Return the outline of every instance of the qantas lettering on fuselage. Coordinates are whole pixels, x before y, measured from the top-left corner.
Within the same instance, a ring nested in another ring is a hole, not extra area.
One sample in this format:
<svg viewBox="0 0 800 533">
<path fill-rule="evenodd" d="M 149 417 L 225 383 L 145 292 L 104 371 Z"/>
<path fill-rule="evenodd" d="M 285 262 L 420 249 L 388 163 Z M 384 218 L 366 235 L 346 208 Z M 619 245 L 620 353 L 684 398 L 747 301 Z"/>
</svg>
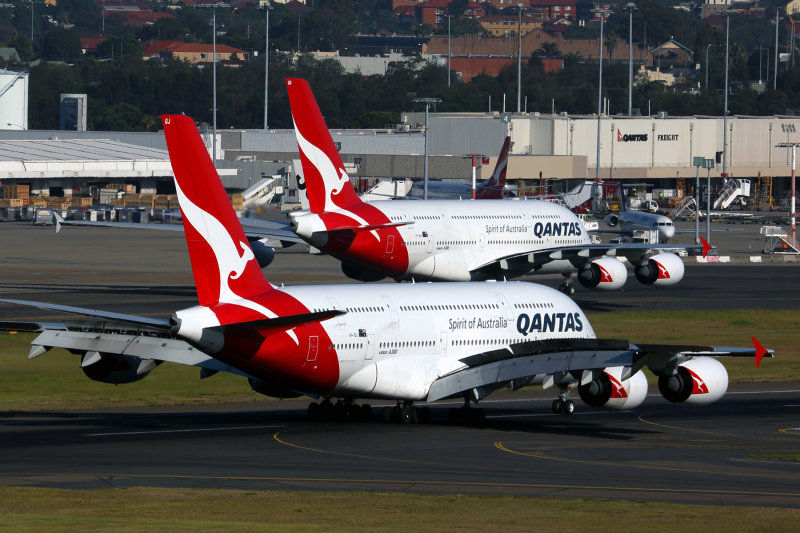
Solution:
<svg viewBox="0 0 800 533">
<path fill-rule="evenodd" d="M 579 332 L 583 330 L 583 326 L 580 313 L 575 312 L 571 313 L 559 312 L 561 313 L 536 313 L 529 315 L 525 313 L 521 313 L 518 317 L 517 322 L 517 331 L 524 336 L 534 332 Z"/>
<path fill-rule="evenodd" d="M 549 222 L 545 223 L 537 222 L 534 226 L 534 233 L 538 239 L 547 236 L 580 236 L 582 232 L 581 224 L 577 222 L 557 222 L 553 223 Z"/>
</svg>

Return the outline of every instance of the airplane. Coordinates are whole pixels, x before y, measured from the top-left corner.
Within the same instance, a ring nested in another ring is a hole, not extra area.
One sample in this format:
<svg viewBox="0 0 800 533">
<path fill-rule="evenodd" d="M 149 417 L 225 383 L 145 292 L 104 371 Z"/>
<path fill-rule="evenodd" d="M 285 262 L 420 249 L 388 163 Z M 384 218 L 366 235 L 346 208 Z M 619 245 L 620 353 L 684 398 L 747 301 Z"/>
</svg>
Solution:
<svg viewBox="0 0 800 533">
<path fill-rule="evenodd" d="M 515 194 L 506 188 L 506 176 L 508 157 L 512 145 L 510 136 L 506 136 L 493 172 L 490 177 L 475 186 L 475 199 L 501 199 Z M 469 184 L 434 180 L 428 180 L 428 199 L 451 198 L 472 198 L 472 188 Z M 411 198 L 424 198 L 424 182 L 416 181 L 412 185 L 406 197 Z"/>
<path fill-rule="evenodd" d="M 618 183 L 618 190 L 620 198 L 619 212 L 607 215 L 604 220 L 607 225 L 613 228 L 620 226 L 618 230 L 608 229 L 601 229 L 595 231 L 607 233 L 617 233 L 631 236 L 637 231 L 653 231 L 657 237 L 657 242 L 665 242 L 674 237 L 676 230 L 672 220 L 666 216 L 651 212 L 631 210 L 627 208 L 627 203 L 622 184 Z"/>
<path fill-rule="evenodd" d="M 377 281 L 388 277 L 396 280 L 435 281 L 462 281 L 501 280 L 535 273 L 561 273 L 566 276 L 560 288 L 571 295 L 575 291 L 570 281 L 574 271 L 582 286 L 603 290 L 619 290 L 627 280 L 627 267 L 616 257 L 624 257 L 633 264 L 636 279 L 645 285 L 668 286 L 678 283 L 684 275 L 684 266 L 676 251 L 701 247 L 658 244 L 593 244 L 582 222 L 569 209 L 552 202 L 537 200 L 486 200 L 478 201 L 431 200 L 420 202 L 378 201 L 364 202 L 356 194 L 306 80 L 290 78 L 286 81 L 310 209 L 290 213 L 291 227 L 295 234 L 314 247 L 341 260 L 343 274 L 360 281 Z"/>
<path fill-rule="evenodd" d="M 628 341 L 598 339 L 579 305 L 555 289 L 527 282 L 349 285 L 278 287 L 265 280 L 193 120 L 185 115 L 164 115 L 163 119 L 199 305 L 173 312 L 169 320 L 61 305 L 15 300 L 0 301 L 90 317 L 56 323 L 0 323 L 1 328 L 39 332 L 27 358 L 36 358 L 56 346 L 80 355 L 82 369 L 90 379 L 115 384 L 138 382 L 164 361 L 200 367 L 202 379 L 224 370 L 247 378 L 253 391 L 277 397 L 310 396 L 309 417 L 328 419 L 366 418 L 373 412 L 369 404 L 356 405 L 356 399 L 396 400 L 397 405 L 383 409 L 385 420 L 403 423 L 431 421 L 430 409 L 413 403 L 463 397 L 464 407 L 449 412 L 455 422 L 479 423 L 485 419 L 482 409 L 471 407 L 497 389 L 535 384 L 560 387 L 552 410 L 568 414 L 576 408 L 567 395 L 572 387 L 587 405 L 614 410 L 634 408 L 643 402 L 647 389 L 644 366 L 659 376 L 659 391 L 669 402 L 703 406 L 719 399 L 727 391 L 728 373 L 715 356 L 754 356 L 756 364 L 773 353 L 753 339 L 754 348 L 632 344 Z"/>
</svg>

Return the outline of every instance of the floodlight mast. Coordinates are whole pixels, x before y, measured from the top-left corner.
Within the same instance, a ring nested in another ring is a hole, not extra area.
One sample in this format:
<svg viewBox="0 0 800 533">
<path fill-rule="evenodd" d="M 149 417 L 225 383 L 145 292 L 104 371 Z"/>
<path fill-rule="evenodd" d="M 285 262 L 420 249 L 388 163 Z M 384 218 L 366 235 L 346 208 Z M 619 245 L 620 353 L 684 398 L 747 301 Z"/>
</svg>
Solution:
<svg viewBox="0 0 800 533">
<path fill-rule="evenodd" d="M 437 98 L 415 98 L 411 101 L 425 103 L 425 120 L 424 143 L 424 182 L 423 199 L 428 200 L 428 180 L 429 182 L 428 173 L 428 117 L 430 104 L 435 104 L 441 102 L 441 99 Z"/>
<path fill-rule="evenodd" d="M 791 148 L 792 158 L 791 189 L 790 216 L 791 226 L 791 238 L 794 244 L 796 241 L 796 228 L 795 224 L 796 220 L 796 187 L 795 183 L 796 173 L 796 149 L 800 142 L 789 142 L 785 143 L 776 144 L 776 147 Z"/>
</svg>

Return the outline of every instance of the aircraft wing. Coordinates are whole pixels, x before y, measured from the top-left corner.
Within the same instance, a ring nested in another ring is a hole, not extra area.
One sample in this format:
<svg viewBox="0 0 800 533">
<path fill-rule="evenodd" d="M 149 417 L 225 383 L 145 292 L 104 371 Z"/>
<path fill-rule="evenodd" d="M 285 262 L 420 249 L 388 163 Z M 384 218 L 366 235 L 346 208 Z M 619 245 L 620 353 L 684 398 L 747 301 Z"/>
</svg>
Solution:
<svg viewBox="0 0 800 533">
<path fill-rule="evenodd" d="M 649 257 L 661 252 L 676 252 L 694 250 L 703 251 L 703 245 L 648 244 L 640 243 L 628 243 L 624 244 L 610 243 L 601 243 L 575 246 L 558 247 L 508 255 L 491 261 L 472 269 L 473 272 L 488 272 L 505 271 L 518 275 L 534 271 L 546 264 L 556 260 L 569 260 L 576 268 L 581 265 L 603 256 L 624 257 L 634 264 L 646 262 Z"/>
<path fill-rule="evenodd" d="M 290 230 L 290 225 L 286 222 L 274 221 L 244 217 L 239 220 L 245 233 L 249 240 L 263 240 L 267 246 L 275 248 L 287 247 L 297 243 L 305 242 Z M 76 226 L 109 227 L 130 229 L 168 231 L 183 231 L 183 225 L 174 223 L 137 223 L 94 221 L 66 220 L 54 213 L 56 224 L 56 232 L 60 231 L 62 226 Z"/>
<path fill-rule="evenodd" d="M 626 367 L 621 379 L 626 379 L 646 366 L 661 371 L 697 356 L 726 356 L 755 357 L 757 367 L 762 357 L 772 357 L 774 351 L 763 348 L 753 337 L 754 348 L 707 346 L 633 344 L 626 340 L 604 339 L 556 339 L 544 341 L 531 341 L 513 344 L 506 348 L 479 353 L 460 359 L 464 366 L 435 380 L 431 386 L 426 400 L 430 402 L 460 395 L 467 391 L 480 396 L 504 386 L 524 385 L 537 375 L 549 375 L 554 379 L 543 381 L 547 387 L 568 374 L 582 384 L 591 381 L 593 373 L 611 367 Z"/>
</svg>

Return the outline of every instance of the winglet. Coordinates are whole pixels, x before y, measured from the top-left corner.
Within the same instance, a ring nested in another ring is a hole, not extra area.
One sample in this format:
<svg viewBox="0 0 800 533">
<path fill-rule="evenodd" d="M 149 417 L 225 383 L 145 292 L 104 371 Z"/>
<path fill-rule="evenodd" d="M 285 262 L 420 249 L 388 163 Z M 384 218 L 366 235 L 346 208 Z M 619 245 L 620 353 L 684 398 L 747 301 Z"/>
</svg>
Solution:
<svg viewBox="0 0 800 533">
<path fill-rule="evenodd" d="M 55 220 L 56 226 L 56 233 L 59 233 L 62 227 L 63 218 L 54 211 L 53 214 L 53 219 Z"/>
<path fill-rule="evenodd" d="M 763 347 L 755 337 L 750 337 L 754 345 L 756 350 L 755 357 L 755 365 L 757 369 L 760 364 L 762 358 L 768 353 L 767 349 Z"/>
<path fill-rule="evenodd" d="M 712 249 L 712 246 L 702 237 L 700 237 L 703 247 L 702 252 L 702 256 L 705 258 L 710 250 Z"/>
</svg>

